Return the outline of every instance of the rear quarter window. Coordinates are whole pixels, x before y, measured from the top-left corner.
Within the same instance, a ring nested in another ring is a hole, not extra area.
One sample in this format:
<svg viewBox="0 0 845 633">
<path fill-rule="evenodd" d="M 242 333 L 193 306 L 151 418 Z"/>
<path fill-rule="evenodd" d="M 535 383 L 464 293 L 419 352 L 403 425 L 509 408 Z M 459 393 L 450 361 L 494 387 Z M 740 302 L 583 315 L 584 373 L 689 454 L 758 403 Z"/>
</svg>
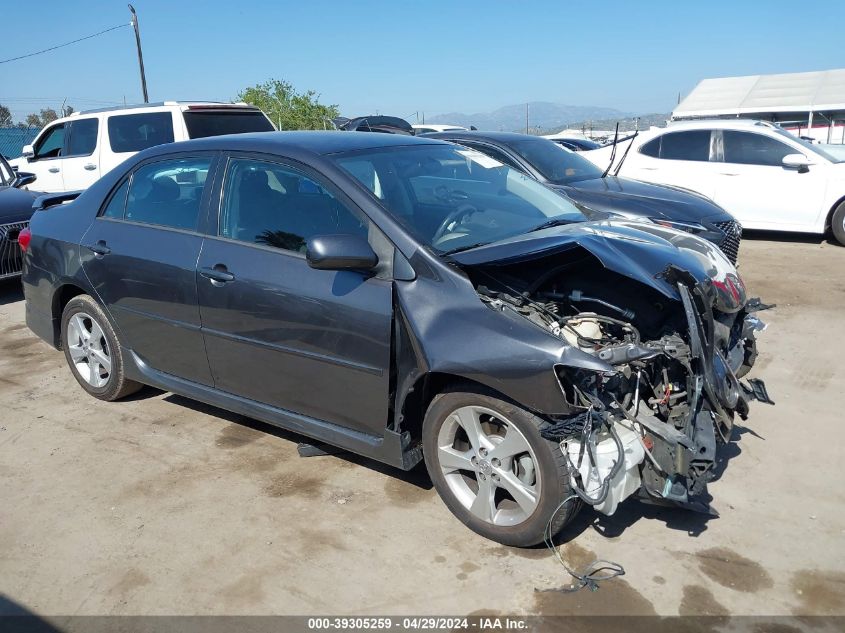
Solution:
<svg viewBox="0 0 845 633">
<path fill-rule="evenodd" d="M 174 141 L 172 117 L 171 112 L 150 112 L 134 114 L 109 116 L 107 126 L 111 150 L 116 153 L 135 152 L 151 147 Z"/>
<path fill-rule="evenodd" d="M 254 111 L 240 111 L 234 110 L 230 112 L 220 111 L 187 111 L 183 114 L 189 138 L 202 138 L 212 136 L 241 133 L 274 131 L 273 126 L 262 112 Z"/>
</svg>

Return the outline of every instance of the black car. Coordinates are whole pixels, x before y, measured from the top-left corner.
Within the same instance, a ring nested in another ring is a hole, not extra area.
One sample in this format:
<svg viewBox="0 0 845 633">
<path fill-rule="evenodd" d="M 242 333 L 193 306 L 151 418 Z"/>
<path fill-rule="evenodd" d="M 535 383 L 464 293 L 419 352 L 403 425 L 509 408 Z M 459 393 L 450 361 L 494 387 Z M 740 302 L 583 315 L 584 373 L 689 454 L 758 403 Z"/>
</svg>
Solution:
<svg viewBox="0 0 845 633">
<path fill-rule="evenodd" d="M 53 196 L 43 197 L 31 223 L 23 276 L 27 324 L 39 336 L 64 353 L 76 381 L 95 398 L 114 401 L 147 384 L 253 417 L 407 470 L 424 460 L 434 485 L 451 511 L 474 531 L 505 544 L 527 546 L 557 532 L 585 502 L 608 514 L 632 493 L 652 502 L 699 508 L 715 468 L 717 436 L 728 439 L 734 414 L 745 416 L 754 393 L 764 394 L 761 383 L 738 382 L 755 360 L 756 301 L 749 302 L 737 271 L 705 240 L 658 225 L 623 221 L 589 222 L 574 204 L 535 180 L 474 151 L 437 140 L 402 135 L 325 132 L 284 132 L 216 137 L 150 148 L 127 160 L 67 205 L 51 207 Z"/>
<path fill-rule="evenodd" d="M 736 263 L 742 231 L 740 224 L 725 210 L 700 194 L 668 186 L 651 184 L 607 174 L 588 160 L 572 152 L 566 151 L 550 140 L 541 137 L 505 132 L 470 132 L 437 132 L 428 136 L 457 143 L 480 151 L 507 165 L 523 171 L 539 181 L 563 192 L 573 200 L 593 210 L 605 211 L 633 219 L 643 219 L 691 233 L 717 244 L 732 263 Z"/>
<path fill-rule="evenodd" d="M 29 220 L 33 213 L 33 203 L 40 194 L 22 188 L 33 183 L 36 179 L 34 174 L 23 172 L 19 173 L 12 169 L 4 157 L 0 154 L 0 280 L 8 279 L 19 275 L 21 271 L 22 255 L 18 239 L 20 232 L 28 226 Z"/>
<path fill-rule="evenodd" d="M 602 147 L 600 143 L 587 139 L 567 137 L 558 137 L 556 138 L 549 138 L 549 140 L 570 150 L 575 151 L 585 151 L 595 149 Z"/>
</svg>

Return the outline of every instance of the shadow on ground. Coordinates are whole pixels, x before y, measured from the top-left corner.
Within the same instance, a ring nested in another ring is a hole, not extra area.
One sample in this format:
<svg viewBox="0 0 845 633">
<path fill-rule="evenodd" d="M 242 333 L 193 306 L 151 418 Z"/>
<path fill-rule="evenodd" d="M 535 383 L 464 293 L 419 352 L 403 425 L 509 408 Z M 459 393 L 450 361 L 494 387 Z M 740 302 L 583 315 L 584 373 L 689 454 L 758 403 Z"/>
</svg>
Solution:
<svg viewBox="0 0 845 633">
<path fill-rule="evenodd" d="M 0 306 L 15 303 L 24 299 L 21 283 L 19 278 L 14 278 L 8 280 L 0 281 Z"/>
<path fill-rule="evenodd" d="M 321 443 L 302 435 L 198 401 L 175 394 L 169 394 L 163 399 L 176 405 L 185 407 L 204 414 L 217 417 L 236 424 L 297 444 L 314 444 L 322 447 Z M 430 490 L 433 486 L 422 462 L 408 472 L 347 451 L 334 452 L 334 447 L 326 447 L 333 452 L 331 457 L 346 461 L 403 481 L 424 490 Z M 141 395 L 149 389 L 147 387 L 137 394 L 140 399 L 157 395 L 157 390 L 151 390 L 145 395 Z"/>
<path fill-rule="evenodd" d="M 838 242 L 829 234 L 822 235 L 818 234 L 798 233 L 744 229 L 742 235 L 742 240 L 766 241 L 786 243 L 826 244 L 840 246 Z"/>
</svg>

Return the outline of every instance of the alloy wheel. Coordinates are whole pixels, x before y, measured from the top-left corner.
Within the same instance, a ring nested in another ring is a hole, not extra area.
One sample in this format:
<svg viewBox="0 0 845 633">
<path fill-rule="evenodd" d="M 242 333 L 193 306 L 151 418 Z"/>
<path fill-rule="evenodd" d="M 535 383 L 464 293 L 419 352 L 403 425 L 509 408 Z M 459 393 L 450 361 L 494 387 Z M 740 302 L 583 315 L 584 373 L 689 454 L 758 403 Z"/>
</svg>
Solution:
<svg viewBox="0 0 845 633">
<path fill-rule="evenodd" d="M 497 412 L 481 406 L 465 406 L 457 409 L 447 416 L 440 428 L 437 439 L 437 456 L 440 469 L 451 491 L 460 503 L 479 519 L 497 526 L 513 526 L 521 523 L 532 515 L 539 502 L 541 482 L 537 459 L 528 441 L 515 425 Z"/>
<path fill-rule="evenodd" d="M 68 322 L 67 329 L 67 347 L 74 369 L 85 382 L 95 388 L 102 388 L 108 383 L 111 373 L 112 365 L 108 343 L 102 328 L 93 317 L 83 312 L 78 312 L 73 315 Z"/>
</svg>

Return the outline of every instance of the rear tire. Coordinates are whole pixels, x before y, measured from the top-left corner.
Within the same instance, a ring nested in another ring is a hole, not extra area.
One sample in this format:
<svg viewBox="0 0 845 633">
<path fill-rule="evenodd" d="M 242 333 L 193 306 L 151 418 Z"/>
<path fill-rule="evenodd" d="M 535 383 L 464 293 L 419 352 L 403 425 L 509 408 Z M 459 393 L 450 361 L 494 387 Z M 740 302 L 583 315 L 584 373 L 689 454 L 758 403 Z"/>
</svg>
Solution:
<svg viewBox="0 0 845 633">
<path fill-rule="evenodd" d="M 113 401 L 139 390 L 142 385 L 125 377 L 121 347 L 116 334 L 102 309 L 89 295 L 79 295 L 70 300 L 63 310 L 61 324 L 61 341 L 66 360 L 76 380 L 88 393 L 96 398 L 107 401 Z"/>
<path fill-rule="evenodd" d="M 551 536 L 556 535 L 578 512 L 582 503 L 576 498 L 559 507 L 562 501 L 572 494 L 566 460 L 558 443 L 544 439 L 538 431 L 543 420 L 522 407 L 502 399 L 491 391 L 464 385 L 437 395 L 429 406 L 423 425 L 423 445 L 426 467 L 436 489 L 450 511 L 473 531 L 489 539 L 509 546 L 528 547 L 542 542 L 547 525 L 551 519 Z"/>
<path fill-rule="evenodd" d="M 841 202 L 835 210 L 831 218 L 831 228 L 834 238 L 840 245 L 845 246 L 845 202 Z"/>
</svg>

